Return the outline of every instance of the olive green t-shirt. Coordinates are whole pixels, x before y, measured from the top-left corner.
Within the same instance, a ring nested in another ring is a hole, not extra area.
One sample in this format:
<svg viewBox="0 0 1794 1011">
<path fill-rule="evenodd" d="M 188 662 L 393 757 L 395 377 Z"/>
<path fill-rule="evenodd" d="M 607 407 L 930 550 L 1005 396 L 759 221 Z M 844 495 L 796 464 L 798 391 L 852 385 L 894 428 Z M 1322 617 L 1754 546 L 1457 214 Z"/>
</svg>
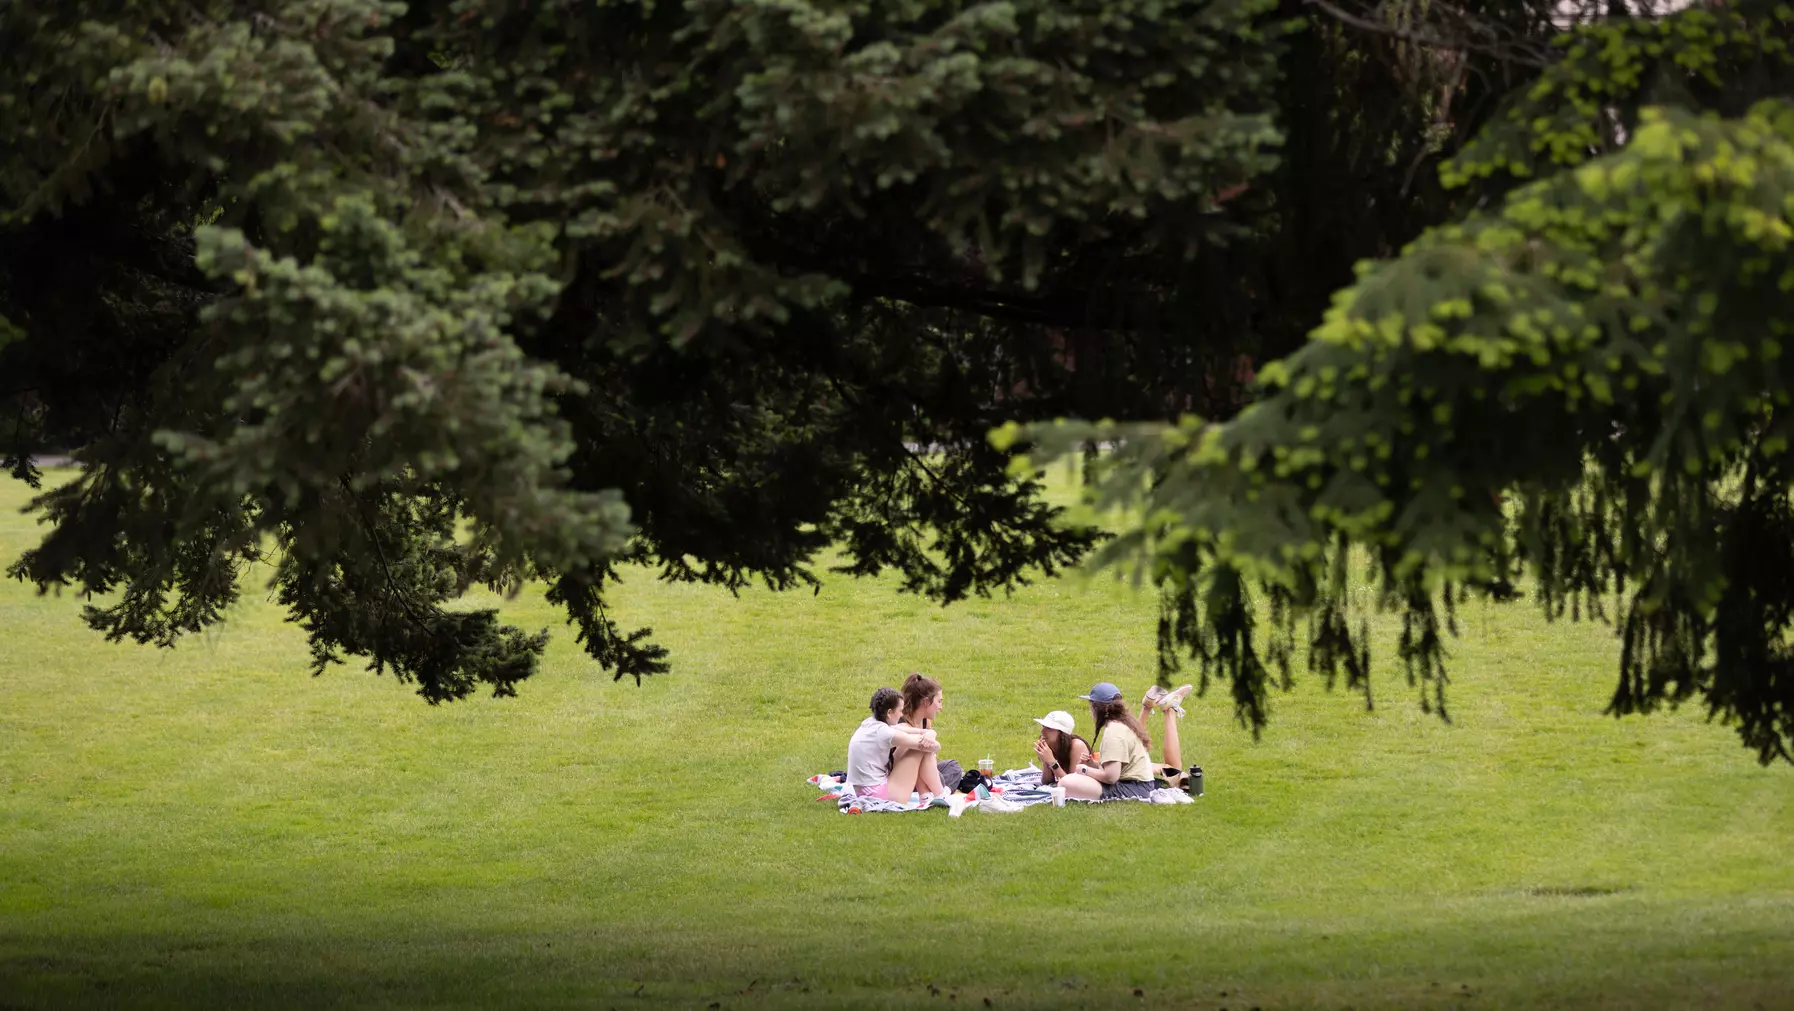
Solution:
<svg viewBox="0 0 1794 1011">
<path fill-rule="evenodd" d="M 1148 750 L 1131 728 L 1121 722 L 1110 722 L 1104 726 L 1098 741 L 1097 749 L 1102 765 L 1118 761 L 1122 765 L 1119 781 L 1135 781 L 1152 782 L 1154 771 Z"/>
</svg>

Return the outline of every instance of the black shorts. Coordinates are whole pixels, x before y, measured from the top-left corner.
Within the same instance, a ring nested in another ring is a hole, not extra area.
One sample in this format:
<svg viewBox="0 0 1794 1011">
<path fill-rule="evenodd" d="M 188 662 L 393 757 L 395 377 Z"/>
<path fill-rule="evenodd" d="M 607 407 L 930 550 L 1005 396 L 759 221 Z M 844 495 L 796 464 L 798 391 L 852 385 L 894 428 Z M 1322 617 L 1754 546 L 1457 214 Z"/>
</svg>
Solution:
<svg viewBox="0 0 1794 1011">
<path fill-rule="evenodd" d="M 1123 780 L 1112 784 L 1107 784 L 1102 787 L 1099 803 L 1115 800 L 1133 800 L 1144 801 L 1148 800 L 1155 787 L 1151 781 Z"/>
</svg>

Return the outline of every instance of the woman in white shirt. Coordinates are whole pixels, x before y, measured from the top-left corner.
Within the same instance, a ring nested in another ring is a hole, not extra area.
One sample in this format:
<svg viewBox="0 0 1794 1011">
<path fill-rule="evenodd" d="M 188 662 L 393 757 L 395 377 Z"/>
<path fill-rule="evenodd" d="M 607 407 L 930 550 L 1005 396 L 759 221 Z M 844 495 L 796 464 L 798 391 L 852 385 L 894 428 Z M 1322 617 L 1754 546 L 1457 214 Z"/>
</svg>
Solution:
<svg viewBox="0 0 1794 1011">
<path fill-rule="evenodd" d="M 892 783 L 893 757 L 899 751 L 927 756 L 938 752 L 940 747 L 932 730 L 916 730 L 898 723 L 903 712 L 903 697 L 892 688 L 879 688 L 873 695 L 870 704 L 872 716 L 862 722 L 851 738 L 848 751 L 847 784 L 857 795 L 906 801 L 914 789 L 920 762 L 903 762 L 906 782 Z"/>
</svg>

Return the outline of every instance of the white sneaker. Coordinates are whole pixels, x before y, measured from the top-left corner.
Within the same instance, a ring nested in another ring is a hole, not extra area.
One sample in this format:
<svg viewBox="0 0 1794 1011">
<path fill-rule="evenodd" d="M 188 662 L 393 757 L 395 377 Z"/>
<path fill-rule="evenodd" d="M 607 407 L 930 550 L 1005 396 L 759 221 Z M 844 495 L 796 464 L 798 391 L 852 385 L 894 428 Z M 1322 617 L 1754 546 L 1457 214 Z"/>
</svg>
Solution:
<svg viewBox="0 0 1794 1011">
<path fill-rule="evenodd" d="M 1156 701 L 1160 709 L 1172 711 L 1177 717 L 1181 718 L 1186 714 L 1181 703 L 1193 690 L 1194 685 L 1186 684 L 1174 690 L 1165 693 Z"/>
</svg>

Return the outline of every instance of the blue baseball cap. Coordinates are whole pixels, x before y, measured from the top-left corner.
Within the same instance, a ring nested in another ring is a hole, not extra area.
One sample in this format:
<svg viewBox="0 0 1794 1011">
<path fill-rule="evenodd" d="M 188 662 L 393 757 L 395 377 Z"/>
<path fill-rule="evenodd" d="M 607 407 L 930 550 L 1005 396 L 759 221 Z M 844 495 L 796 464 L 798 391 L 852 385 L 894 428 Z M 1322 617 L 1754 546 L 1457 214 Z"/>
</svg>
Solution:
<svg viewBox="0 0 1794 1011">
<path fill-rule="evenodd" d="M 1105 703 L 1115 701 L 1121 697 L 1121 692 L 1114 684 L 1106 682 L 1096 683 L 1088 694 L 1079 696 L 1079 698 L 1094 702 Z"/>
</svg>

